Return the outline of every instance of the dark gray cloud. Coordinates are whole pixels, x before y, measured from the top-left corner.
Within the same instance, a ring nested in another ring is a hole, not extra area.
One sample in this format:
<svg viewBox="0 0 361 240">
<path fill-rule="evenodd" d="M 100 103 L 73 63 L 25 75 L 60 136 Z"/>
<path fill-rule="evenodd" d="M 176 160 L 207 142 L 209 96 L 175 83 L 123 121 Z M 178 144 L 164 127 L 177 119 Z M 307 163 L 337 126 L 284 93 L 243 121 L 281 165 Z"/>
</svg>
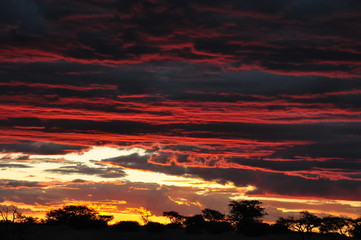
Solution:
<svg viewBox="0 0 361 240">
<path fill-rule="evenodd" d="M 31 167 L 33 166 L 24 164 L 8 163 L 0 163 L 0 167 L 1 169 L 12 168 L 33 168 Z"/>
<path fill-rule="evenodd" d="M 44 28 L 45 26 L 44 20 L 40 14 L 40 10 L 36 1 L 30 0 L 25 0 L 11 1 L 5 0 L 0 2 L 0 15 L 1 25 L 4 27 L 9 27 L 9 29 L 4 28 L 5 32 L 7 29 L 9 32 L 14 31 L 28 33 L 34 33 L 38 32 Z"/>
<path fill-rule="evenodd" d="M 48 142 L 40 142 L 28 141 L 24 140 L 19 142 L 11 143 L 4 143 L 0 144 L 0 151 L 4 153 L 17 153 L 30 154 L 51 155 L 64 154 L 72 152 L 77 152 L 88 149 L 88 147 L 82 146 L 75 146 L 71 145 L 59 144 Z M 39 119 L 33 118 L 23 118 L 19 119 L 12 119 L 15 121 L 12 121 L 14 125 L 29 126 L 38 126 L 42 123 Z"/>
<path fill-rule="evenodd" d="M 94 175 L 98 176 L 102 178 L 120 178 L 126 176 L 125 172 L 121 168 L 117 167 L 105 167 L 101 164 L 99 164 L 99 167 L 91 167 L 84 165 L 86 164 L 79 163 L 75 163 L 67 166 L 63 166 L 59 168 L 46 170 L 47 172 L 51 172 L 63 174 L 79 174 L 90 175 Z"/>
<path fill-rule="evenodd" d="M 255 69 L 289 75 L 318 75 L 336 77 L 359 77 L 358 65 L 359 53 L 359 39 L 358 28 L 360 4 L 356 1 L 346 2 L 338 0 L 331 3 L 320 1 L 309 3 L 300 0 L 267 2 L 262 0 L 246 3 L 230 0 L 221 2 L 185 1 L 180 2 L 148 1 L 115 1 L 102 3 L 95 1 L 86 3 L 81 1 L 65 1 L 60 5 L 39 0 L 15 2 L 3 1 L 3 17 L 5 21 L 3 34 L 6 40 L 2 45 L 19 48 L 24 51 L 31 49 L 33 54 L 40 59 L 46 58 L 89 63 L 96 61 L 127 63 L 170 60 L 199 61 L 218 64 L 222 63 L 229 68 L 238 68 L 242 70 Z M 47 48 L 38 48 L 39 45 Z"/>
<path fill-rule="evenodd" d="M 19 152 L 24 154 L 18 160 L 26 160 L 28 154 L 61 154 L 87 150 L 88 146 L 112 144 L 122 147 L 143 147 L 150 150 L 155 164 L 135 155 L 109 160 L 120 165 L 177 175 L 192 174 L 208 179 L 217 179 L 222 182 L 232 181 L 241 186 L 249 184 L 258 186 L 257 194 L 316 195 L 322 197 L 351 199 L 353 189 L 359 190 L 356 185 L 360 181 L 359 146 L 361 131 L 359 120 L 361 116 L 360 39 L 360 2 L 356 0 L 309 0 L 206 1 L 195 0 L 175 1 L 147 0 L 123 1 L 64 1 L 53 3 L 42 0 L 0 2 L 1 37 L 0 44 L 0 96 L 2 100 L 0 126 L 2 133 L 0 150 L 5 153 Z M 121 169 L 102 166 L 91 168 L 81 164 L 65 166 L 51 171 L 66 174 L 77 173 L 95 175 L 107 178 L 125 176 Z M 225 159 L 230 163 L 250 169 L 195 168 L 195 164 L 204 165 L 210 159 Z M 179 162 L 168 161 L 172 157 Z"/>
<path fill-rule="evenodd" d="M 41 183 L 33 181 L 24 181 L 16 180 L 0 179 L 0 188 L 2 189 L 6 189 L 11 188 L 9 189 L 26 188 L 40 188 L 44 186 Z"/>
</svg>

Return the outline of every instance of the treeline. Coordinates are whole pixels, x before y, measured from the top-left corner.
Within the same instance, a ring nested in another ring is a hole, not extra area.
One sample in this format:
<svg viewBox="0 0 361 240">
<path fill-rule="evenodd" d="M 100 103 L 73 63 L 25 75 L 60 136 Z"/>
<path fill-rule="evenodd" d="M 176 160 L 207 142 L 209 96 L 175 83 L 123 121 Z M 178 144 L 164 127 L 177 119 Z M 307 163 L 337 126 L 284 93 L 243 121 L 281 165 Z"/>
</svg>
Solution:
<svg viewBox="0 0 361 240">
<path fill-rule="evenodd" d="M 271 224 L 263 222 L 263 217 L 267 214 L 261 206 L 262 202 L 256 200 L 246 201 L 232 201 L 228 204 L 229 208 L 229 214 L 223 214 L 216 210 L 210 209 L 205 209 L 199 214 L 189 217 L 183 216 L 174 211 L 164 212 L 163 215 L 169 218 L 172 224 L 180 227 L 189 232 L 193 232 L 222 233 L 228 231 L 235 231 L 250 236 L 257 236 L 271 234 L 282 234 L 291 233 L 312 234 L 335 235 L 349 237 L 353 237 L 357 239 L 361 239 L 361 218 L 354 219 L 343 217 L 329 216 L 321 218 L 307 211 L 300 212 L 298 218 L 292 217 L 291 216 L 286 218 L 280 217 L 275 223 Z"/>
<path fill-rule="evenodd" d="M 25 216 L 19 212 L 17 207 L 13 206 L 0 208 L 0 226 L 8 226 L 12 224 L 24 224 L 67 225 L 79 229 L 98 229 L 106 227 L 119 231 L 138 231 L 142 229 L 151 232 L 163 232 L 169 229 L 181 229 L 188 233 L 200 234 L 204 233 L 217 234 L 233 231 L 249 236 L 257 236 L 269 234 L 287 234 L 299 232 L 303 235 L 312 234 L 332 235 L 341 237 L 352 237 L 357 239 L 361 239 L 361 218 L 355 219 L 331 216 L 321 218 L 309 212 L 305 211 L 301 212 L 298 218 L 292 217 L 280 218 L 273 224 L 265 223 L 262 218 L 267 214 L 262 206 L 262 202 L 255 200 L 245 200 L 241 201 L 232 201 L 228 204 L 229 210 L 226 215 L 216 210 L 207 208 L 193 216 L 184 216 L 175 211 L 169 211 L 163 212 L 163 216 L 167 217 L 171 223 L 166 225 L 149 221 L 151 215 L 149 211 L 143 210 L 137 211 L 143 221 L 144 226 L 140 226 L 139 222 L 131 221 L 122 221 L 112 225 L 108 225 L 109 221 L 113 220 L 113 216 L 107 215 L 101 215 L 95 210 L 86 206 L 68 206 L 47 212 L 45 219 L 41 219 Z"/>
</svg>

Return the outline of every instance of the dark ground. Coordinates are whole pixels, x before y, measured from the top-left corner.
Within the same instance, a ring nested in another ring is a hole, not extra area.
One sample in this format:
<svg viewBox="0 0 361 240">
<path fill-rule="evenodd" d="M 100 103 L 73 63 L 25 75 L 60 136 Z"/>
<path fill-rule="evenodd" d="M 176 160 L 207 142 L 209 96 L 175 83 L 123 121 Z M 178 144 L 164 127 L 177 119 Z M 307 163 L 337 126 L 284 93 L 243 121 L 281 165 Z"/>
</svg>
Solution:
<svg viewBox="0 0 361 240">
<path fill-rule="evenodd" d="M 344 239 L 337 236 L 322 236 L 318 234 L 311 235 L 307 235 L 303 238 L 301 234 L 296 233 L 292 234 L 283 234 L 252 237 L 247 237 L 237 233 L 231 232 L 220 234 L 190 234 L 180 230 L 167 230 L 161 233 L 149 233 L 143 229 L 138 232 L 120 232 L 109 228 L 98 230 L 93 230 L 89 229 L 83 230 L 76 230 L 66 226 L 55 226 L 33 225 L 18 225 L 16 226 L 10 226 L 8 229 L 2 228 L 0 232 L 0 240 L 114 240 L 171 240 L 218 240 L 222 239 L 229 240 L 339 240 Z"/>
</svg>

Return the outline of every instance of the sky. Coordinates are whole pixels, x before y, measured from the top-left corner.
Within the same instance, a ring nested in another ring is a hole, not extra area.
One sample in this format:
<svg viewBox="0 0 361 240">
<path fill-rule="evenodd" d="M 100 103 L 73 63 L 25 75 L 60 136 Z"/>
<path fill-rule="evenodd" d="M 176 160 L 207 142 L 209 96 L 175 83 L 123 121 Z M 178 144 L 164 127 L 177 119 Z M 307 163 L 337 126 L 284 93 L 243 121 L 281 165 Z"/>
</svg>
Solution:
<svg viewBox="0 0 361 240">
<path fill-rule="evenodd" d="M 103 213 L 115 215 L 115 220 L 139 220 L 137 209 L 150 211 L 152 221 L 166 222 L 161 212 L 174 210 L 184 215 L 198 214 L 204 207 L 226 212 L 229 200 L 262 200 L 268 214 L 264 220 L 270 221 L 305 210 L 324 216 L 331 214 L 357 218 L 361 213 L 361 2 L 357 0 L 222 0 L 176 0 L 172 1 L 160 0 L 0 0 L 0 206 L 15 204 L 25 214 L 42 217 L 46 211 L 70 204 L 85 204 Z"/>
</svg>

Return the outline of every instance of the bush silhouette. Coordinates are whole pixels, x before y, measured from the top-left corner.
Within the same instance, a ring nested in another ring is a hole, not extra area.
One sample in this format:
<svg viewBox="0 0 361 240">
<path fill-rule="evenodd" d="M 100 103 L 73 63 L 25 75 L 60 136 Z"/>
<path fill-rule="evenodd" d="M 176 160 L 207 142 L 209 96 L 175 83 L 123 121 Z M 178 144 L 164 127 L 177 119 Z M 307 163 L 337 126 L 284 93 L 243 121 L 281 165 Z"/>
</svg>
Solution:
<svg viewBox="0 0 361 240">
<path fill-rule="evenodd" d="M 236 231 L 243 234 L 247 236 L 263 236 L 269 233 L 269 225 L 265 223 L 257 222 L 244 221 L 242 222 L 237 223 L 236 227 Z"/>
<path fill-rule="evenodd" d="M 345 235 L 349 234 L 348 232 L 350 229 L 352 224 L 352 220 L 348 218 L 338 217 L 333 216 L 329 216 L 321 219 L 319 226 L 319 229 L 321 233 L 339 233 L 337 234 Z"/>
<path fill-rule="evenodd" d="M 288 228 L 288 225 L 283 223 L 284 222 L 277 222 L 281 219 L 281 221 L 285 218 L 281 218 L 279 219 L 278 219 L 276 223 L 269 226 L 269 232 L 275 234 L 280 234 L 289 233 L 293 232 Z"/>
<path fill-rule="evenodd" d="M 203 218 L 207 221 L 215 221 L 215 222 L 224 220 L 225 216 L 226 215 L 219 212 L 219 211 L 207 208 L 203 210 L 202 209 L 202 214 Z"/>
<path fill-rule="evenodd" d="M 352 225 L 353 225 L 351 230 L 350 231 L 351 236 L 352 236 L 357 239 L 361 239 L 361 218 L 357 218 L 352 221 Z"/>
<path fill-rule="evenodd" d="M 127 232 L 136 232 L 140 230 L 140 226 L 138 222 L 134 221 L 120 221 L 112 226 L 112 228 L 118 231 Z"/>
<path fill-rule="evenodd" d="M 203 229 L 204 227 L 205 232 L 213 234 L 220 234 L 229 231 L 233 230 L 231 223 L 226 221 L 225 216 L 226 215 L 219 212 L 219 211 L 207 208 L 203 210 L 202 211 L 202 215 L 205 221 L 203 224 Z"/>
<path fill-rule="evenodd" d="M 185 224 L 185 228 L 187 233 L 194 233 L 192 234 L 198 233 L 202 233 L 204 229 L 205 225 L 205 221 L 202 215 L 196 214 L 198 215 L 190 216 L 192 217 L 187 217 L 184 224 Z"/>
<path fill-rule="evenodd" d="M 167 217 L 170 220 L 172 224 L 177 225 L 183 227 L 184 223 L 186 219 L 187 218 L 183 216 L 178 213 L 179 212 L 174 211 L 170 211 L 168 212 L 163 212 L 163 216 Z"/>
<path fill-rule="evenodd" d="M 167 229 L 172 229 L 176 230 L 183 229 L 182 225 L 174 223 L 168 223 L 170 224 L 166 224 L 165 227 Z"/>
<path fill-rule="evenodd" d="M 168 217 L 171 223 L 166 225 L 156 222 L 149 222 L 142 227 L 137 221 L 121 221 L 111 226 L 112 230 L 124 232 L 135 232 L 142 229 L 151 233 L 161 233 L 169 229 L 184 229 L 186 233 L 197 234 L 209 233 L 210 234 L 221 234 L 225 232 L 234 230 L 247 236 L 261 236 L 268 233 L 277 234 L 301 233 L 303 239 L 308 236 L 312 237 L 317 236 L 321 239 L 349 239 L 350 237 L 361 240 L 361 218 L 355 219 L 343 217 L 330 216 L 321 218 L 309 212 L 305 211 L 300 212 L 300 216 L 297 218 L 290 216 L 286 218 L 279 218 L 275 224 L 270 225 L 262 222 L 262 217 L 266 215 L 260 201 L 253 200 L 251 201 L 231 201 L 229 204 L 229 214 L 226 216 L 218 211 L 212 209 L 206 208 L 199 214 L 189 217 L 181 215 L 176 211 L 163 212 L 163 216 Z M 19 230 L 26 229 L 36 224 L 58 224 L 67 225 L 78 229 L 91 228 L 101 228 L 107 226 L 107 223 L 114 217 L 106 215 L 101 215 L 95 210 L 86 206 L 79 205 L 77 206 L 68 206 L 50 211 L 46 215 L 46 220 L 40 220 L 37 218 L 20 214 L 16 207 L 0 209 L 0 239 L 7 239 L 9 234 L 19 234 L 15 236 L 23 237 L 24 233 Z"/>
<path fill-rule="evenodd" d="M 221 234 L 226 232 L 234 230 L 233 229 L 231 223 L 229 222 L 223 221 L 225 222 L 208 221 L 210 222 L 205 222 L 204 227 L 205 232 L 212 234 Z"/>
<path fill-rule="evenodd" d="M 147 231 L 151 233 L 161 233 L 165 231 L 165 226 L 163 224 L 156 222 L 148 222 L 148 224 L 144 226 Z"/>
</svg>

